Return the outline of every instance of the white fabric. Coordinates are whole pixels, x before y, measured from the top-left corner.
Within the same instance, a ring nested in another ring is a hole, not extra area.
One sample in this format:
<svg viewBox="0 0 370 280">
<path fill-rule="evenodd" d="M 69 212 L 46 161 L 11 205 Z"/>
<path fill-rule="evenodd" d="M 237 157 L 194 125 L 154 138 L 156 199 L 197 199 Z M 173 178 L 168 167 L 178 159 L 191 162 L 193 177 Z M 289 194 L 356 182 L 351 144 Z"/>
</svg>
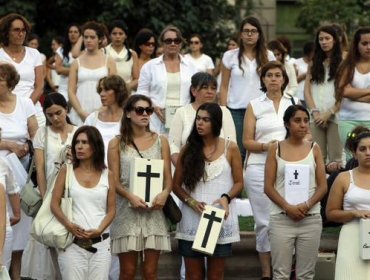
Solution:
<svg viewBox="0 0 370 280">
<path fill-rule="evenodd" d="M 56 87 L 57 85 L 59 90 L 59 86 L 60 76 L 56 71 L 57 70 L 51 69 L 51 79 Z M 52 65 L 55 67 L 55 64 Z"/>
<path fill-rule="evenodd" d="M 280 141 L 284 139 L 286 134 L 286 131 L 283 120 L 284 113 L 289 106 L 292 105 L 292 101 L 290 97 L 283 95 L 280 101 L 279 105 L 278 112 L 275 111 L 275 108 L 272 100 L 269 99 L 265 93 L 264 95 L 251 101 L 251 105 L 256 118 L 255 141 L 262 143 L 267 143 L 273 140 L 277 140 Z M 253 164 L 265 164 L 267 152 L 255 153 L 251 152 L 248 158 L 247 163 L 248 165 Z M 295 103 L 298 104 L 298 99 L 294 97 Z"/>
<path fill-rule="evenodd" d="M 233 180 L 231 167 L 224 153 L 219 158 L 211 162 L 205 162 L 205 173 L 207 178 L 206 181 L 200 180 L 197 184 L 195 188 L 190 194 L 191 197 L 198 201 L 204 202 L 207 204 L 211 204 L 216 200 L 220 198 L 221 194 L 226 193 L 231 189 L 234 183 Z M 200 220 L 200 215 L 197 213 L 186 204 L 182 203 L 180 207 L 182 212 L 182 219 L 178 224 L 175 238 L 190 241 L 194 241 L 195 236 Z M 217 244 L 225 244 L 240 241 L 239 230 L 238 217 L 236 213 L 236 204 L 234 199 L 229 205 L 229 216 L 224 222 L 218 239 Z"/>
<path fill-rule="evenodd" d="M 45 127 L 40 127 L 37 131 L 35 136 L 33 140 L 33 145 L 35 149 L 44 150 L 46 146 L 47 153 L 46 157 L 47 161 L 45 164 L 46 172 L 46 176 L 47 186 L 50 186 L 58 171 L 60 166 L 62 156 L 61 152 L 67 145 L 71 145 L 72 139 L 74 134 L 78 127 L 74 127 L 73 131 L 69 133 L 64 143 L 62 140 L 60 134 L 55 132 L 48 126 L 48 138 L 46 139 L 45 131 Z"/>
<path fill-rule="evenodd" d="M 309 166 L 309 193 L 308 197 L 311 198 L 314 194 L 317 189 L 316 174 L 316 164 L 313 151 L 313 147 L 318 144 L 314 144 L 307 156 L 303 159 L 298 161 L 287 161 L 278 156 L 278 151 L 276 152 L 277 168 L 275 187 L 276 191 L 283 197 L 285 192 L 285 164 L 300 164 Z M 278 214 L 284 211 L 283 209 L 273 202 L 272 201 L 270 211 L 270 215 Z M 310 214 L 320 214 L 320 202 L 314 204 L 308 212 Z"/>
<path fill-rule="evenodd" d="M 109 141 L 116 136 L 120 134 L 120 129 L 121 123 L 120 121 L 116 122 L 105 122 L 101 121 L 98 117 L 98 111 L 91 113 L 86 119 L 84 124 L 94 126 L 98 129 L 102 136 L 104 144 L 105 156 L 105 162 L 107 165 L 107 157 Z"/>
<path fill-rule="evenodd" d="M 69 76 L 61 75 L 60 74 L 58 92 L 62 94 L 66 99 L 67 101 L 69 100 L 68 93 L 68 86 Z M 73 62 L 74 60 L 73 55 L 72 57 L 71 51 L 68 56 L 68 61 L 67 58 L 63 57 L 63 49 L 61 48 L 59 48 L 56 53 L 62 59 L 63 63 L 63 67 L 69 68 Z"/>
<path fill-rule="evenodd" d="M 354 183 L 353 172 L 352 170 L 349 171 L 350 177 L 350 184 L 348 189 L 344 195 L 343 202 L 343 210 L 347 211 L 356 210 L 370 210 L 370 190 L 366 189 L 363 188 L 358 186 Z"/>
<path fill-rule="evenodd" d="M 343 98 L 340 109 L 339 114 L 339 120 L 348 120 L 365 121 L 369 121 L 370 117 L 370 103 L 355 101 L 351 100 L 347 98 Z M 367 74 L 362 74 L 355 68 L 354 76 L 350 86 L 361 89 L 370 88 L 370 72 L 366 73 Z"/>
<path fill-rule="evenodd" d="M 181 81 L 180 72 L 174 73 L 167 72 L 167 86 L 166 105 L 179 106 L 180 104 L 180 93 Z"/>
<path fill-rule="evenodd" d="M 32 222 L 32 218 L 27 216 L 23 211 L 21 208 L 21 218 L 20 222 L 13 226 L 13 251 L 21 251 L 25 248 L 30 235 L 31 226 Z"/>
<path fill-rule="evenodd" d="M 73 216 L 73 223 L 78 225 L 85 230 L 96 229 L 99 227 L 103 219 L 105 218 L 107 209 L 107 199 L 109 186 L 108 179 L 108 169 L 104 169 L 101 174 L 99 181 L 96 186 L 89 188 L 84 187 L 80 185 L 76 177 L 74 171 L 70 173 L 71 179 L 71 185 L 70 194 L 73 200 Z M 108 227 L 105 231 L 106 232 L 110 231 Z"/>
<path fill-rule="evenodd" d="M 6 229 L 5 236 L 5 240 L 3 250 L 3 266 L 4 264 L 9 271 L 9 269 L 11 264 L 11 260 L 13 248 L 13 232 L 12 228 L 7 226 Z"/>
<path fill-rule="evenodd" d="M 85 112 L 89 114 L 101 107 L 102 104 L 100 98 L 99 94 L 97 92 L 97 84 L 100 78 L 104 77 L 108 75 L 107 58 L 105 64 L 105 65 L 98 68 L 92 69 L 87 68 L 81 65 L 79 59 L 77 59 L 78 63 L 78 72 L 76 96 L 79 101 L 81 106 Z M 70 118 L 72 123 L 78 126 L 84 125 L 81 119 L 75 110 L 71 107 Z"/>
<path fill-rule="evenodd" d="M 288 79 L 289 77 L 289 82 L 287 86 L 284 91 L 284 94 L 286 94 L 290 96 L 294 96 L 296 95 L 297 87 L 298 89 L 297 77 L 294 65 L 290 62 L 286 62 L 285 65 L 284 64 L 287 73 Z"/>
<path fill-rule="evenodd" d="M 260 89 L 261 87 L 259 74 L 257 71 L 257 63 L 256 59 L 251 60 L 247 57 L 243 55 L 241 66 L 245 73 L 239 68 L 239 64 L 238 57 L 239 47 L 238 49 L 230 50 L 225 53 L 222 59 L 224 66 L 231 71 L 230 76 L 227 106 L 233 109 L 245 109 L 251 100 L 258 97 L 264 93 Z M 271 61 L 276 60 L 272 52 L 268 50 L 268 60 Z"/>
<path fill-rule="evenodd" d="M 201 56 L 197 58 L 195 58 L 189 53 L 187 54 L 185 54 L 184 58 L 189 60 L 190 62 L 194 64 L 199 72 L 205 72 L 208 70 L 212 70 L 215 68 L 214 64 L 212 60 L 209 56 L 205 54 L 201 54 Z"/>
<path fill-rule="evenodd" d="M 334 106 L 335 102 L 336 102 L 335 97 L 335 92 L 334 79 L 328 81 L 329 75 L 329 66 L 324 64 L 325 71 L 325 75 L 324 82 L 319 84 L 315 83 L 316 82 L 311 82 L 311 94 L 315 104 L 316 108 L 323 112 L 327 111 Z M 335 117 L 331 117 L 331 120 L 336 121 L 336 115 L 333 116 Z"/>
<path fill-rule="evenodd" d="M 109 56 L 116 62 L 117 74 L 122 77 L 126 84 L 132 81 L 133 56 L 127 61 L 128 53 L 128 51 L 125 46 L 118 54 L 110 44 L 105 48 L 107 56 L 108 55 Z M 132 54 L 132 50 L 130 50 L 131 52 Z"/>
<path fill-rule="evenodd" d="M 140 74 L 138 85 L 137 94 L 142 94 L 148 96 L 152 101 L 154 106 L 157 106 L 161 108 L 165 108 L 165 104 L 167 92 L 167 72 L 165 64 L 163 60 L 163 55 L 151 60 L 143 65 Z M 180 105 L 182 106 L 190 103 L 190 94 L 191 76 L 197 72 L 195 66 L 180 56 L 180 75 L 181 79 L 180 92 Z M 152 114 L 150 124 L 151 130 L 160 134 L 166 132 L 164 125 L 155 114 Z"/>
<path fill-rule="evenodd" d="M 302 58 L 296 59 L 294 63 L 298 71 L 298 76 L 303 74 L 307 73 L 308 68 L 308 64 L 304 61 L 303 56 Z M 295 95 L 298 99 L 303 100 L 304 100 L 304 91 L 305 79 L 298 83 L 298 87 Z"/>
<path fill-rule="evenodd" d="M 181 148 L 185 145 L 188 137 L 193 127 L 194 122 L 196 115 L 196 111 L 191 104 L 187 104 L 177 110 L 173 118 L 170 129 L 169 134 L 169 141 L 171 154 L 179 153 Z M 220 136 L 221 138 L 228 139 L 236 143 L 236 134 L 235 127 L 230 111 L 225 107 L 221 105 L 222 113 L 223 113 L 222 126 Z"/>
</svg>

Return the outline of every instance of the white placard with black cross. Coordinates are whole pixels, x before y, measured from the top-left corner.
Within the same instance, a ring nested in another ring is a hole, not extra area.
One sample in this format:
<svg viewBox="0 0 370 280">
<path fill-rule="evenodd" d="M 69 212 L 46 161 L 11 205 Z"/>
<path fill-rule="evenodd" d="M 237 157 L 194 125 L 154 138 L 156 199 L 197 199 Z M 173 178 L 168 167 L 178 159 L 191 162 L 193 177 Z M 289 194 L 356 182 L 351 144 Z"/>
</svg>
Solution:
<svg viewBox="0 0 370 280">
<path fill-rule="evenodd" d="M 213 255 L 219 236 L 224 220 L 225 210 L 209 205 L 206 205 L 201 217 L 199 224 L 193 244 L 192 249 L 209 255 Z"/>
<path fill-rule="evenodd" d="M 360 219 L 360 255 L 363 260 L 370 260 L 370 220 L 368 219 Z"/>
<path fill-rule="evenodd" d="M 163 174 L 164 164 L 163 160 L 159 159 L 134 158 L 131 163 L 130 170 L 130 192 L 138 196 L 144 200 L 150 208 L 152 206 L 152 202 L 156 195 L 160 193 L 163 189 Z"/>
<path fill-rule="evenodd" d="M 296 205 L 304 202 L 308 200 L 309 196 L 309 175 L 310 169 L 309 165 L 299 164 L 285 164 L 285 199 L 288 203 L 292 205 Z"/>
</svg>

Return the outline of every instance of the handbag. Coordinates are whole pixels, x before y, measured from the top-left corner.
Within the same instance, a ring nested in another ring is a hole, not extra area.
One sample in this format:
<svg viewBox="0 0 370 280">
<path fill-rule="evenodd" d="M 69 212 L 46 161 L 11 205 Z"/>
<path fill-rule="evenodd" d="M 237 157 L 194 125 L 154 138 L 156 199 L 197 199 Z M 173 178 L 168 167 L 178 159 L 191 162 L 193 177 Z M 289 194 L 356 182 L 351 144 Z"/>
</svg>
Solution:
<svg viewBox="0 0 370 280">
<path fill-rule="evenodd" d="M 170 193 L 169 196 L 167 198 L 165 205 L 164 204 L 162 211 L 163 209 L 164 214 L 169 220 L 172 224 L 176 224 L 181 221 L 182 217 L 182 213 L 180 209 L 176 203 Z M 132 140 L 132 144 L 137 152 L 140 156 L 142 159 L 143 157 L 143 156 L 140 152 L 135 143 Z"/>
<path fill-rule="evenodd" d="M 46 246 L 64 249 L 70 245 L 73 241 L 74 237 L 72 233 L 67 230 L 63 224 L 61 224 L 51 211 L 50 207 L 52 195 L 52 191 L 49 191 L 45 197 L 44 201 L 41 207 L 32 224 L 31 235 L 38 241 Z M 72 164 L 66 164 L 66 181 L 65 185 L 64 194 L 61 200 L 60 206 L 62 211 L 68 220 L 72 221 L 72 199 L 70 196 L 70 172 L 72 172 Z"/>
</svg>

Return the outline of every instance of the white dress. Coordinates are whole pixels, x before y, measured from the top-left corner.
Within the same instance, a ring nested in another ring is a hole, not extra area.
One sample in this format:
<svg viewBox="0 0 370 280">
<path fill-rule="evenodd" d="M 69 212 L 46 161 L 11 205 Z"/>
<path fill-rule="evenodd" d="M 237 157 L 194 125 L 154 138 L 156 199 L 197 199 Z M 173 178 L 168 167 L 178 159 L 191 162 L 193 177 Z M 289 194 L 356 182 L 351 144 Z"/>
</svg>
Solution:
<svg viewBox="0 0 370 280">
<path fill-rule="evenodd" d="M 94 69 L 90 69 L 80 65 L 80 59 L 77 59 L 78 63 L 78 78 L 76 96 L 79 101 L 81 106 L 85 112 L 90 113 L 100 108 L 102 104 L 100 98 L 99 94 L 97 92 L 97 84 L 100 78 L 104 77 L 108 75 L 108 71 L 107 62 L 108 57 L 106 57 L 106 62 L 104 66 Z M 76 125 L 79 126 L 83 125 L 83 122 L 75 110 L 72 108 L 69 117 L 70 115 L 71 122 Z"/>
</svg>

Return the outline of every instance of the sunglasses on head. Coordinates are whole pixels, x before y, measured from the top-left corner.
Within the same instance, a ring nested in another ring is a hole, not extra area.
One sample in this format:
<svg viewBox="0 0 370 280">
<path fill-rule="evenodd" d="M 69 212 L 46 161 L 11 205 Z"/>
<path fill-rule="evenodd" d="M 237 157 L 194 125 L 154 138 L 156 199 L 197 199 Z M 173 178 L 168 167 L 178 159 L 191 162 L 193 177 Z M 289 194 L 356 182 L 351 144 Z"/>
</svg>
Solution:
<svg viewBox="0 0 370 280">
<path fill-rule="evenodd" d="M 147 115 L 149 115 L 153 114 L 154 110 L 154 108 L 152 107 L 143 107 L 139 106 L 132 109 L 134 110 L 136 114 L 140 116 L 144 114 L 145 111 Z"/>
<path fill-rule="evenodd" d="M 164 43 L 168 45 L 172 44 L 173 43 L 177 45 L 178 45 L 183 41 L 179 38 L 177 38 L 173 39 L 170 38 L 163 40 Z"/>
<path fill-rule="evenodd" d="M 155 43 L 153 42 L 145 42 L 144 45 L 147 46 L 155 47 Z"/>
</svg>

